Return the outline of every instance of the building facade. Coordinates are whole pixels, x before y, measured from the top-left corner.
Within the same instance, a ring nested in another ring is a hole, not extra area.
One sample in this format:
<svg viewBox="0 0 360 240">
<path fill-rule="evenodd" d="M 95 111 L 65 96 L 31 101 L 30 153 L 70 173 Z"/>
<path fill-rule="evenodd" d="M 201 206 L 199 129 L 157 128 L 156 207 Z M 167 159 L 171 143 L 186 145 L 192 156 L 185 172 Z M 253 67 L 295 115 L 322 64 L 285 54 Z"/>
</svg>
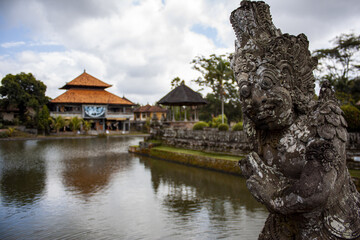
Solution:
<svg viewBox="0 0 360 240">
<path fill-rule="evenodd" d="M 92 122 L 92 130 L 103 131 L 109 130 L 128 131 L 130 130 L 130 123 L 133 119 L 133 109 L 134 103 L 124 97 L 122 98 L 104 90 L 112 86 L 92 76 L 84 71 L 83 73 L 71 81 L 65 84 L 61 89 L 67 90 L 66 92 L 57 97 L 50 102 L 50 115 L 53 117 L 61 116 L 66 119 L 70 119 L 74 117 L 82 118 Z"/>
<path fill-rule="evenodd" d="M 162 108 L 158 106 L 150 106 L 148 103 L 148 105 L 140 107 L 134 110 L 134 121 L 137 122 L 141 121 L 145 122 L 146 120 L 150 120 L 155 119 L 160 121 L 164 121 L 166 118 L 167 113 L 167 109 Z"/>
</svg>

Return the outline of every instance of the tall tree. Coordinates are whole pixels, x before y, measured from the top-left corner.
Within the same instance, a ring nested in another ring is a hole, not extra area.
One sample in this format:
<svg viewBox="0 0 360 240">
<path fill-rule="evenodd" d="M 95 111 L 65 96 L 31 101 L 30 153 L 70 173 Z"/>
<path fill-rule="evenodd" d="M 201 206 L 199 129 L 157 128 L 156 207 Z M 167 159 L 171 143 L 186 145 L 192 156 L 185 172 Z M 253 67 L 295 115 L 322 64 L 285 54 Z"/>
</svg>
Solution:
<svg viewBox="0 0 360 240">
<path fill-rule="evenodd" d="M 230 66 L 229 56 L 223 55 L 219 55 L 211 54 L 208 59 L 203 56 L 199 57 L 198 55 L 191 63 L 193 64 L 193 68 L 201 73 L 203 76 L 193 81 L 200 86 L 205 86 L 211 88 L 212 91 L 217 99 L 220 99 L 222 103 L 222 114 L 224 114 L 224 102 L 233 99 L 234 101 L 238 101 L 239 97 L 238 97 L 236 80 L 235 80 L 233 72 Z"/>
<path fill-rule="evenodd" d="M 65 128 L 66 126 L 66 121 L 62 116 L 58 116 L 55 118 L 50 118 L 50 122 L 51 122 L 50 126 L 57 131 L 55 132 L 58 133 L 61 128 Z"/>
<path fill-rule="evenodd" d="M 357 97 L 356 101 L 360 100 L 358 94 L 352 95 L 359 88 L 360 80 L 360 64 L 359 60 L 360 56 L 360 35 L 356 35 L 352 33 L 350 34 L 342 34 L 334 39 L 332 41 L 335 47 L 331 48 L 321 49 L 315 50 L 313 54 L 319 59 L 319 65 L 317 71 L 318 77 L 320 81 L 328 80 L 333 85 L 338 97 L 344 98 Z"/>
<path fill-rule="evenodd" d="M 49 132 L 50 122 L 50 116 L 48 108 L 45 104 L 38 112 L 37 115 L 37 126 L 38 130 L 42 131 L 44 135 Z"/>
<path fill-rule="evenodd" d="M 26 112 L 28 108 L 33 108 L 37 113 L 41 107 L 48 103 L 49 98 L 45 96 L 46 86 L 44 83 L 39 80 L 36 80 L 34 76 L 30 73 L 27 74 L 22 72 L 22 73 L 14 75 L 10 74 L 7 75 L 2 79 L 0 89 L 1 104 L 5 107 L 12 105 L 18 108 L 21 121 L 26 121 Z"/>
<path fill-rule="evenodd" d="M 180 85 L 185 83 L 186 82 L 178 77 L 174 78 L 171 82 L 171 88 L 173 89 L 179 86 L 180 86 Z"/>
<path fill-rule="evenodd" d="M 221 101 L 220 99 L 215 97 L 215 94 L 211 93 L 207 93 L 206 98 L 207 104 L 201 107 L 199 111 L 199 117 L 201 121 L 205 121 L 208 122 L 212 120 L 212 118 L 217 116 L 221 114 Z M 238 122 L 242 120 L 242 114 L 240 102 L 238 101 L 229 100 L 229 101 L 224 103 L 224 114 L 228 119 L 229 122 Z"/>
<path fill-rule="evenodd" d="M 71 117 L 70 124 L 70 128 L 73 132 L 77 132 L 75 131 L 80 130 L 81 126 L 83 122 L 83 119 L 82 118 L 74 117 L 72 119 Z"/>
</svg>

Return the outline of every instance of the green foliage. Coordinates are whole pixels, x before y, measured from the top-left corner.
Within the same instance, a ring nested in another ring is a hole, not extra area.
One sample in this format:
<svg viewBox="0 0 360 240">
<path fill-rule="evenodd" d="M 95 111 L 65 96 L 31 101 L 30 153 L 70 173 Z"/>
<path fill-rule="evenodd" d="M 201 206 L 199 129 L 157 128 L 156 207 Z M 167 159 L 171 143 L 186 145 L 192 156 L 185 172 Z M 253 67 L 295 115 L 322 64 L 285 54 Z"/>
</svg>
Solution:
<svg viewBox="0 0 360 240">
<path fill-rule="evenodd" d="M 208 103 L 200 108 L 198 112 L 199 114 L 199 118 L 201 121 L 205 121 L 207 122 L 212 120 L 213 115 L 217 116 L 217 115 L 221 114 L 221 100 L 215 97 L 215 95 L 211 93 L 208 93 L 205 98 Z M 235 122 L 241 121 L 242 119 L 242 114 L 240 102 L 238 101 L 229 100 L 229 101 L 224 103 L 224 114 L 228 117 L 228 121 Z"/>
<path fill-rule="evenodd" d="M 93 122 L 85 120 L 83 123 L 83 128 L 86 133 L 91 129 L 91 123 Z"/>
<path fill-rule="evenodd" d="M 196 57 L 192 62 L 194 69 L 200 72 L 203 76 L 193 81 L 201 87 L 209 87 L 212 91 L 212 93 L 208 94 L 206 98 L 208 104 L 201 109 L 199 116 L 199 118 L 204 121 L 209 121 L 212 114 L 217 115 L 222 112 L 222 100 L 224 103 L 224 113 L 233 121 L 241 121 L 241 115 L 240 100 L 238 92 L 238 87 L 232 70 L 230 66 L 230 60 L 231 55 L 217 55 L 213 54 L 208 57 L 210 58 L 200 57 Z"/>
<path fill-rule="evenodd" d="M 80 130 L 80 128 L 83 122 L 83 119 L 77 117 L 73 117 L 72 119 L 71 117 L 70 123 L 69 125 L 71 130 L 75 132 L 75 131 Z"/>
<path fill-rule="evenodd" d="M 225 153 L 211 153 L 194 150 L 184 149 L 176 147 L 165 146 L 163 145 L 161 146 L 157 146 L 151 149 L 151 150 L 158 151 L 162 151 L 167 153 L 182 154 L 182 157 L 184 157 L 183 153 L 184 154 L 188 155 L 192 155 L 196 158 L 197 157 L 202 157 L 213 158 L 223 160 L 236 161 L 236 162 L 244 158 L 243 156 L 239 156 L 229 155 Z M 170 159 L 165 157 L 164 159 Z"/>
<path fill-rule="evenodd" d="M 228 131 L 229 129 L 229 125 L 225 123 L 223 124 L 219 124 L 218 129 L 220 131 Z"/>
<path fill-rule="evenodd" d="M 229 56 L 211 54 L 208 59 L 203 56 L 199 57 L 198 55 L 191 63 L 193 64 L 193 68 L 201 73 L 203 76 L 193 81 L 200 86 L 210 87 L 217 98 L 220 99 L 223 95 L 224 99 L 237 98 L 237 85 L 234 76 L 233 72 L 230 66 Z"/>
<path fill-rule="evenodd" d="M 1 131 L 0 134 L 0 138 L 8 138 L 9 136 L 9 132 L 7 131 Z"/>
<path fill-rule="evenodd" d="M 14 128 L 9 127 L 8 129 L 8 133 L 7 131 L 9 137 L 10 137 L 15 133 L 16 129 Z"/>
<path fill-rule="evenodd" d="M 51 123 L 50 118 L 50 114 L 48 109 L 46 105 L 44 105 L 37 114 L 37 129 L 43 131 L 44 133 L 48 133 L 49 131 L 50 125 Z"/>
<path fill-rule="evenodd" d="M 342 34 L 334 39 L 332 40 L 334 47 L 332 48 L 315 50 L 313 54 L 319 59 L 319 63 L 317 71 L 317 77 L 320 82 L 327 80 L 333 85 L 336 92 L 339 93 L 339 92 L 352 95 L 350 99 L 349 96 L 343 95 L 340 99 L 343 104 L 348 104 L 351 98 L 356 102 L 360 100 L 360 84 L 359 73 L 360 67 L 359 63 L 360 51 L 360 35 L 358 35 L 353 34 Z"/>
<path fill-rule="evenodd" d="M 181 85 L 181 84 L 185 84 L 185 81 L 180 79 L 181 78 L 178 77 L 174 78 L 171 82 L 171 88 L 173 89 Z"/>
<path fill-rule="evenodd" d="M 213 118 L 212 120 L 211 127 L 214 128 L 218 128 L 219 125 L 222 124 L 222 115 L 218 115 L 218 116 Z M 228 120 L 225 114 L 224 116 L 224 124 L 228 122 Z"/>
<path fill-rule="evenodd" d="M 345 119 L 347 121 L 348 127 L 349 128 L 347 128 L 349 132 L 360 132 L 360 110 L 355 107 L 351 105 L 344 105 L 340 107 L 343 110 Z"/>
<path fill-rule="evenodd" d="M 206 122 L 200 121 L 201 122 L 197 122 L 195 125 L 194 123 L 193 130 L 202 130 L 207 127 L 208 127 L 208 124 Z"/>
<path fill-rule="evenodd" d="M 42 81 L 36 80 L 34 76 L 30 73 L 22 73 L 14 75 L 9 74 L 4 77 L 1 82 L 0 91 L 1 103 L 3 107 L 12 106 L 19 108 L 20 121 L 26 122 L 28 113 L 26 112 L 28 108 L 32 108 L 37 112 L 43 105 L 48 104 L 49 98 L 45 96 L 46 86 Z"/>
<path fill-rule="evenodd" d="M 151 122 L 150 118 L 148 117 L 147 116 L 145 124 L 143 125 L 141 131 L 144 133 L 148 133 L 150 132 Z"/>
<path fill-rule="evenodd" d="M 65 119 L 61 116 L 57 116 L 56 118 L 50 118 L 50 127 L 56 130 L 57 134 L 58 133 L 60 129 L 66 127 L 67 123 Z"/>
<path fill-rule="evenodd" d="M 232 131 L 242 131 L 243 129 L 243 122 L 239 122 L 237 123 L 232 127 Z"/>
</svg>

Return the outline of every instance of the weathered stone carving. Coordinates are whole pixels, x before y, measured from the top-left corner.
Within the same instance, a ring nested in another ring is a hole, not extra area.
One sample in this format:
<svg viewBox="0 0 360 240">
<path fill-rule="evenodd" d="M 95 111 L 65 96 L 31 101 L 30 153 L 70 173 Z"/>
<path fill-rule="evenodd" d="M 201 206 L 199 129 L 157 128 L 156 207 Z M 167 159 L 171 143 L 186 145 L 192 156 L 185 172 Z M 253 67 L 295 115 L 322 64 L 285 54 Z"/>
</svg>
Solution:
<svg viewBox="0 0 360 240">
<path fill-rule="evenodd" d="M 232 12 L 230 19 L 237 37 L 236 50 L 232 60 L 232 65 L 239 87 L 245 121 L 245 130 L 256 147 L 240 164 L 243 173 L 247 180 L 247 185 L 253 196 L 267 207 L 270 214 L 258 239 L 360 239 L 360 197 L 351 179 L 346 166 L 346 153 L 345 146 L 348 137 L 345 120 L 329 84 L 323 84 L 318 101 L 314 101 L 314 78 L 312 72 L 318 61 L 310 56 L 307 37 L 303 34 L 296 36 L 283 33 L 273 25 L 268 5 L 263 2 L 242 1 L 240 7 Z"/>
</svg>

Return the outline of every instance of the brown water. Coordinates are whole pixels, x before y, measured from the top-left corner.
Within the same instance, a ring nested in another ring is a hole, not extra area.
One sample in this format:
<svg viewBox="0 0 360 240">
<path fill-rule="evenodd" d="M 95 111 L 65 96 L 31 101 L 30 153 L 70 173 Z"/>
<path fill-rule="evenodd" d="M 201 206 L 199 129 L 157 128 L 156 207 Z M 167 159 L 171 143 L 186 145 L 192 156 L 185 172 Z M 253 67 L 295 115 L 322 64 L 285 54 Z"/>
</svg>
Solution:
<svg viewBox="0 0 360 240">
<path fill-rule="evenodd" d="M 114 137 L 110 138 L 47 140 L 9 141 L 0 141 L 0 239 L 257 239 L 268 212 L 254 200 L 246 188 L 244 180 L 240 177 L 153 159 L 127 153 L 128 146 L 136 144 L 143 138 L 133 137 Z"/>
</svg>

